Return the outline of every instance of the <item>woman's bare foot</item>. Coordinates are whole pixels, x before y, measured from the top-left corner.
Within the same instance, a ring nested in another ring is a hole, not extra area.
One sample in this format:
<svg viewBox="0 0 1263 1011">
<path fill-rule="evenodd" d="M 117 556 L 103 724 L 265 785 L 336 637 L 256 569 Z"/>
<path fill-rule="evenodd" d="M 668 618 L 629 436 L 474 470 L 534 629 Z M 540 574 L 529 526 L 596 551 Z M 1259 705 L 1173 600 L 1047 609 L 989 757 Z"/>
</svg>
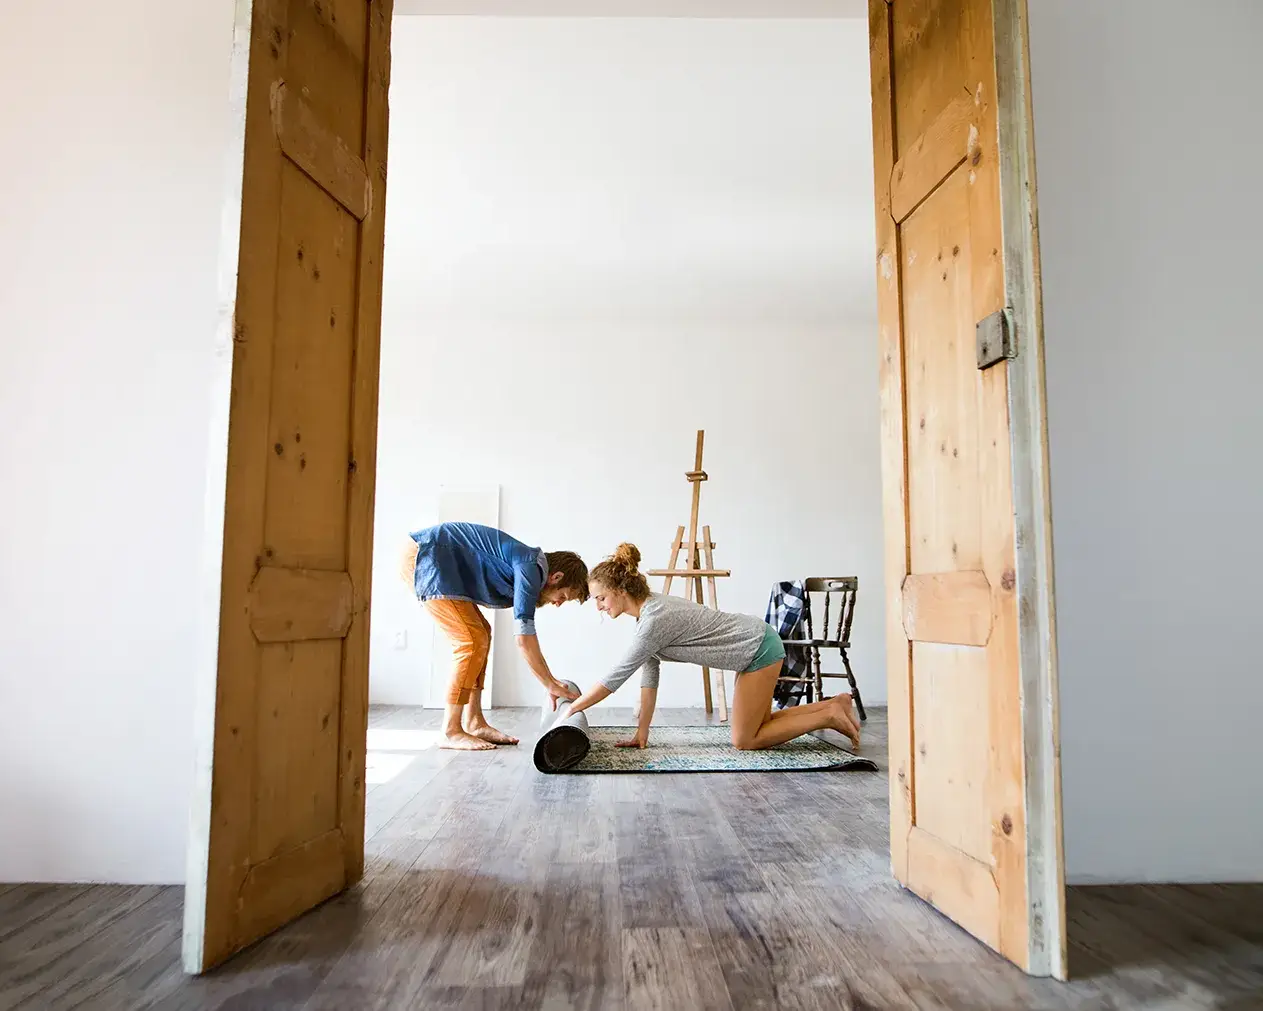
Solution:
<svg viewBox="0 0 1263 1011">
<path fill-rule="evenodd" d="M 493 750 L 497 747 L 495 743 L 481 739 L 463 731 L 446 734 L 439 745 L 439 749 L 463 751 L 478 751 Z"/>
<path fill-rule="evenodd" d="M 854 751 L 858 752 L 860 748 L 860 733 L 859 724 L 855 719 L 849 695 L 843 694 L 832 699 L 833 707 L 831 726 L 850 739 Z"/>
<path fill-rule="evenodd" d="M 519 739 L 506 734 L 484 722 L 480 724 L 472 724 L 467 729 L 467 733 L 471 736 L 494 745 L 515 745 L 519 743 Z"/>
<path fill-rule="evenodd" d="M 849 693 L 843 693 L 835 697 L 834 701 L 841 704 L 850 723 L 858 729 L 860 724 L 853 707 L 852 698 Z"/>
</svg>

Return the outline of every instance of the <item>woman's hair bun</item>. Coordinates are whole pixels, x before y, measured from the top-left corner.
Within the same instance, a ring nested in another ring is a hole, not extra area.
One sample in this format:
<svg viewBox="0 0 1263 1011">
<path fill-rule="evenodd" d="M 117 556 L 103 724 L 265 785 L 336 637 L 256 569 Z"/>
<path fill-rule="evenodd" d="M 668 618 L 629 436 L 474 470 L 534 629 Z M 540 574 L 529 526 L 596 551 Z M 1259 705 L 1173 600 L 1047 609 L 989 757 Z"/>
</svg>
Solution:
<svg viewBox="0 0 1263 1011">
<path fill-rule="evenodd" d="M 628 543 L 621 543 L 609 558 L 598 564 L 591 572 L 591 580 L 610 590 L 623 592 L 636 601 L 643 601 L 649 598 L 651 592 L 646 579 L 639 571 L 641 553 L 635 545 Z"/>
</svg>

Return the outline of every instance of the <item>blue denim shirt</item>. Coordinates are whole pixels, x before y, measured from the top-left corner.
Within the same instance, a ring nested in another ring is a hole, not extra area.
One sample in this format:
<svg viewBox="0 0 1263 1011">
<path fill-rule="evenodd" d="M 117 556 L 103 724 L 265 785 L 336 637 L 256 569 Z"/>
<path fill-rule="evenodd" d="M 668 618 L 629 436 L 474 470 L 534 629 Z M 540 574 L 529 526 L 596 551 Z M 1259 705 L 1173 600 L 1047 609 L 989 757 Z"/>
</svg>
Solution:
<svg viewBox="0 0 1263 1011">
<path fill-rule="evenodd" d="M 518 635 L 536 635 L 535 614 L 538 599 L 547 579 L 548 567 L 545 554 L 541 549 L 528 546 L 497 529 L 482 525 L 451 521 L 410 534 L 418 546 L 413 588 L 420 600 L 435 599 L 467 600 L 483 606 L 499 609 L 512 607 Z"/>
</svg>

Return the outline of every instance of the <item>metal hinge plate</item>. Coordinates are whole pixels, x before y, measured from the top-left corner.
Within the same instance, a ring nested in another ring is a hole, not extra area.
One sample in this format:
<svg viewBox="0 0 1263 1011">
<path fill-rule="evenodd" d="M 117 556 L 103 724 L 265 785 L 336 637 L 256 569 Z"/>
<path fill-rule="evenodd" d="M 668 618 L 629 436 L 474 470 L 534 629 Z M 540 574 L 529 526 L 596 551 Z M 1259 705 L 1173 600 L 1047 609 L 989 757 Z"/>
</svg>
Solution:
<svg viewBox="0 0 1263 1011">
<path fill-rule="evenodd" d="M 1012 310 L 1006 307 L 991 314 L 976 325 L 977 359 L 977 369 L 984 370 L 1002 361 L 1017 358 L 1017 345 Z"/>
</svg>

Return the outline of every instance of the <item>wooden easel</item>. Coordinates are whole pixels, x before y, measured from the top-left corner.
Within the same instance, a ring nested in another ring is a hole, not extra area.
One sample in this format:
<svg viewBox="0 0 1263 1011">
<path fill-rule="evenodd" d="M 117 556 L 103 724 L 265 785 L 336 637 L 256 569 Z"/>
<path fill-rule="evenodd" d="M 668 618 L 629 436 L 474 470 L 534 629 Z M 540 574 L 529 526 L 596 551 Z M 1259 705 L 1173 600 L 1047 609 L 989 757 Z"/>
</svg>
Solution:
<svg viewBox="0 0 1263 1011">
<path fill-rule="evenodd" d="M 677 527 L 667 569 L 650 570 L 649 575 L 664 577 L 663 593 L 669 595 L 674 578 L 682 578 L 686 585 L 685 597 L 717 610 L 716 577 L 730 577 L 731 571 L 714 569 L 713 552 L 714 546 L 709 525 L 702 527 L 702 542 L 697 539 L 701 483 L 709 478 L 702 468 L 703 458 L 704 431 L 698 430 L 694 469 L 685 475 L 692 486 L 692 500 L 687 542 L 684 526 Z M 702 679 L 705 708 L 708 715 L 713 712 L 711 673 L 709 667 L 702 667 Z M 717 672 L 720 721 L 725 723 L 728 718 L 724 672 Z M 676 568 L 682 549 L 688 562 L 684 568 Z M 703 602 L 703 579 L 707 583 L 708 600 Z M 704 554 L 705 567 L 701 566 Z"/>
</svg>

